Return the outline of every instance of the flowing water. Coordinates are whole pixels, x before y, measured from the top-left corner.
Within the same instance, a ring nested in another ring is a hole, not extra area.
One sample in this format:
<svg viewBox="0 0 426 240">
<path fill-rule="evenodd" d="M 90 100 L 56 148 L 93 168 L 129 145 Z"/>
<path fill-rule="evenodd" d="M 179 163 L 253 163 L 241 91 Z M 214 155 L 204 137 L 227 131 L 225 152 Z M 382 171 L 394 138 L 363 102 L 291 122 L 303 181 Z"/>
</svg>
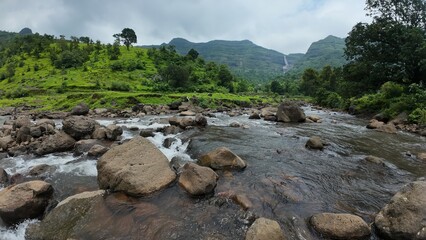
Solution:
<svg viewBox="0 0 426 240">
<path fill-rule="evenodd" d="M 367 122 L 346 114 L 314 110 L 305 108 L 306 115 L 316 114 L 322 118 L 322 123 L 289 124 L 266 122 L 262 120 L 249 120 L 247 116 L 230 117 L 222 113 L 209 119 L 209 126 L 201 130 L 191 130 L 181 134 L 169 136 L 177 139 L 170 148 L 163 147 L 162 142 L 166 137 L 159 133 L 150 139 L 170 159 L 176 156 L 192 162 L 202 154 L 221 146 L 228 147 L 247 162 L 247 168 L 242 171 L 218 171 L 219 181 L 214 194 L 200 198 L 189 197 L 176 183 L 151 197 L 133 198 L 118 193 L 109 195 L 94 209 L 81 232 L 80 239 L 244 239 L 245 232 L 256 217 L 265 217 L 277 220 L 290 239 L 321 239 L 309 226 L 308 219 L 312 214 L 322 212 L 351 213 L 360 216 L 369 223 L 374 220 L 374 216 L 404 184 L 426 176 L 426 162 L 416 159 L 415 154 L 426 151 L 426 138 L 402 132 L 395 135 L 378 132 L 364 128 Z M 66 153 L 32 159 L 16 157 L 1 160 L 0 164 L 9 174 L 18 173 L 25 174 L 33 166 L 44 162 L 56 168 L 42 177 L 55 187 L 55 196 L 59 201 L 78 192 L 97 189 L 96 176 L 96 161 Z M 127 130 L 134 126 L 141 128 L 156 128 L 166 125 L 160 117 L 146 117 L 142 119 L 125 119 L 115 123 L 125 126 L 124 139 L 137 135 L 137 131 Z M 13 229 L 0 227 L 0 239 L 22 239 L 28 221 Z M 329 144 L 323 151 L 308 150 L 304 146 L 309 137 L 318 135 Z M 246 211 L 230 199 L 231 195 L 243 196 L 252 206 Z M 385 164 L 376 164 L 363 160 L 367 154 L 385 158 Z M 236 128 L 228 127 L 231 122 L 237 122 L 250 128 Z M 113 120 L 101 120 L 101 124 L 109 124 Z M 370 239 L 381 239 L 373 233 Z"/>
</svg>

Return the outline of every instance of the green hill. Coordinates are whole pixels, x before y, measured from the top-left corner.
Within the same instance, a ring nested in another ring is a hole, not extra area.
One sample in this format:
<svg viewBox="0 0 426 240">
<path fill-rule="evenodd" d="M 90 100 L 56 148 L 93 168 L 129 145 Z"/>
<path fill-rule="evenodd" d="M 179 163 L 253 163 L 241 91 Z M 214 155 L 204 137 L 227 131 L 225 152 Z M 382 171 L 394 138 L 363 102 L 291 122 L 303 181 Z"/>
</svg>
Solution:
<svg viewBox="0 0 426 240">
<path fill-rule="evenodd" d="M 167 45 L 174 46 L 177 52 L 183 55 L 186 55 L 190 49 L 195 49 L 205 60 L 228 65 L 233 73 L 240 77 L 251 81 L 252 82 L 264 82 L 283 74 L 284 58 L 284 54 L 276 51 L 264 48 L 255 44 L 248 40 L 238 41 L 232 41 L 216 40 L 203 43 L 194 43 L 181 38 L 173 38 Z M 289 57 L 288 60 L 291 65 L 294 59 L 293 57 Z M 157 46 L 142 46 L 145 47 L 159 47 Z"/>
<path fill-rule="evenodd" d="M 321 70 L 324 66 L 329 65 L 335 67 L 343 66 L 346 62 L 344 57 L 345 39 L 336 37 L 331 35 L 323 39 L 316 42 L 312 43 L 305 55 L 300 58 L 297 62 L 295 62 L 293 67 L 290 71 L 294 73 L 299 73 L 303 72 L 307 68 L 312 68 L 316 70 Z"/>
<path fill-rule="evenodd" d="M 251 91 L 251 87 L 247 82 L 239 80 L 232 75 L 226 66 L 221 66 L 212 62 L 207 62 L 198 56 L 180 56 L 173 48 L 163 47 L 156 49 L 144 49 L 131 47 L 129 51 L 124 46 L 96 43 L 87 38 L 58 39 L 50 35 L 40 35 L 36 33 L 31 35 L 20 35 L 5 41 L 0 49 L 0 106 L 23 105 L 42 107 L 46 109 L 69 109 L 79 102 L 83 101 L 93 107 L 121 107 L 137 103 L 165 103 L 174 101 L 180 96 L 184 96 L 188 93 L 195 94 L 200 97 L 206 96 L 224 99 L 231 98 L 248 100 L 250 97 L 238 97 L 228 93 L 246 92 Z"/>
</svg>

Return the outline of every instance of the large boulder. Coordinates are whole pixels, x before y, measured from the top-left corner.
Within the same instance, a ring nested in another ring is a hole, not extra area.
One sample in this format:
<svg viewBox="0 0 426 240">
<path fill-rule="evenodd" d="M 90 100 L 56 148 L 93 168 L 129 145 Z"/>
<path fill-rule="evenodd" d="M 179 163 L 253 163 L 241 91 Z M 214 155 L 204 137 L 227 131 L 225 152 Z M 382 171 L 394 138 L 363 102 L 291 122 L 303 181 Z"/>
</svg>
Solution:
<svg viewBox="0 0 426 240">
<path fill-rule="evenodd" d="M 103 155 L 97 162 L 98 178 L 98 183 L 101 189 L 109 189 L 113 191 L 122 191 L 130 195 L 137 196 L 141 196 L 149 194 L 159 190 L 167 186 L 176 178 L 176 174 L 170 169 L 168 160 L 158 148 L 148 140 L 142 137 L 136 137 L 131 140 L 121 145 L 115 146 Z"/>
<path fill-rule="evenodd" d="M 206 117 L 199 113 L 199 115 L 198 113 L 195 117 L 195 125 L 200 127 L 204 127 L 207 126 L 208 122 Z"/>
<path fill-rule="evenodd" d="M 201 166 L 205 166 L 209 167 L 213 169 L 243 169 L 247 166 L 244 160 L 243 160 L 229 149 L 225 147 L 220 147 L 206 154 L 201 156 L 198 162 Z"/>
<path fill-rule="evenodd" d="M 85 220 L 89 217 L 94 208 L 103 202 L 103 196 L 105 192 L 104 190 L 97 190 L 99 191 L 87 192 L 83 192 L 69 197 L 59 203 L 52 211 L 48 213 L 42 221 L 31 225 L 27 229 L 25 233 L 25 239 L 33 240 L 56 239 L 81 239 L 77 236 L 87 223 Z"/>
<path fill-rule="evenodd" d="M 48 137 L 44 139 L 40 146 L 35 152 L 38 155 L 43 155 L 51 153 L 58 152 L 68 151 L 73 149 L 76 141 L 70 136 L 64 132 L 61 131 L 53 135 L 49 135 Z"/>
<path fill-rule="evenodd" d="M 0 216 L 5 223 L 10 224 L 15 224 L 25 219 L 41 217 L 49 203 L 53 193 L 53 188 L 49 183 L 37 180 L 35 181 L 25 182 L 5 189 L 0 192 Z"/>
<path fill-rule="evenodd" d="M 259 218 L 251 225 L 246 234 L 246 240 L 285 240 L 286 238 L 280 226 L 276 221 L 264 218 Z"/>
<path fill-rule="evenodd" d="M 282 122 L 304 122 L 306 118 L 306 117 L 303 110 L 298 106 L 293 104 L 282 103 L 278 108 L 276 115 L 277 119 L 277 121 Z"/>
<path fill-rule="evenodd" d="M 88 114 L 90 109 L 89 108 L 85 103 L 80 103 L 71 110 L 71 115 L 86 115 Z"/>
<path fill-rule="evenodd" d="M 318 232 L 325 237 L 335 239 L 361 239 L 365 238 L 371 234 L 371 231 L 369 226 L 363 219 L 358 216 L 350 214 L 321 213 L 313 215 L 310 219 L 310 223 L 313 227 Z"/>
<path fill-rule="evenodd" d="M 95 131 L 95 126 L 99 124 L 93 119 L 87 117 L 81 116 L 72 116 L 65 118 L 63 121 L 63 128 L 62 126 L 63 131 L 75 139 L 78 140 L 85 138 L 90 138 L 91 134 Z"/>
<path fill-rule="evenodd" d="M 106 127 L 106 135 L 107 139 L 114 141 L 116 140 L 122 135 L 123 131 L 122 127 L 118 126 L 114 124 L 111 124 Z"/>
<path fill-rule="evenodd" d="M 305 145 L 306 148 L 312 149 L 323 150 L 324 146 L 322 139 L 318 136 L 314 136 L 310 138 Z"/>
<path fill-rule="evenodd" d="M 186 163 L 182 169 L 182 171 L 178 181 L 180 186 L 181 186 L 190 194 L 195 196 L 199 195 L 203 195 L 212 192 L 216 186 L 218 178 L 218 176 L 211 168 L 205 167 L 200 166 L 194 163 Z"/>
<path fill-rule="evenodd" d="M 97 144 L 93 146 L 89 149 L 89 150 L 87 154 L 90 157 L 97 157 L 101 156 L 109 150 L 109 148 L 98 144 Z"/>
<path fill-rule="evenodd" d="M 31 120 L 29 117 L 30 116 L 23 115 L 25 116 L 18 116 L 16 120 L 14 120 L 13 125 L 13 129 L 17 129 L 25 126 L 28 127 L 30 127 L 32 125 Z"/>
<path fill-rule="evenodd" d="M 377 119 L 374 119 L 370 120 L 366 127 L 369 129 L 376 129 L 384 125 L 385 123 L 381 121 L 375 120 Z"/>
<path fill-rule="evenodd" d="M 390 123 L 382 125 L 375 129 L 378 131 L 392 134 L 396 134 L 397 132 L 397 130 L 394 124 Z"/>
<path fill-rule="evenodd" d="M 408 184 L 395 194 L 387 205 L 376 215 L 375 224 L 378 230 L 379 234 L 389 239 L 403 239 L 422 240 L 426 239 L 426 181 L 417 181 Z"/>
</svg>

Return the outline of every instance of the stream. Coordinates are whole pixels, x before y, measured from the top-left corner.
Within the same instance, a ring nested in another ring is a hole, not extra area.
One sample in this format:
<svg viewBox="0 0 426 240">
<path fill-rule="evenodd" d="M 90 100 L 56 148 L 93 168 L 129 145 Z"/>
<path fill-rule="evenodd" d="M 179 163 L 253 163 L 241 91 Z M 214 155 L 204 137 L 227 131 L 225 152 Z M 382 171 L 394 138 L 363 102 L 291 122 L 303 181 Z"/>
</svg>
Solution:
<svg viewBox="0 0 426 240">
<path fill-rule="evenodd" d="M 182 134 L 163 136 L 160 132 L 149 138 L 168 158 L 178 157 L 187 161 L 195 161 L 200 155 L 219 147 L 227 147 L 247 162 L 247 168 L 242 171 L 217 171 L 219 180 L 214 194 L 199 198 L 190 197 L 176 184 L 148 197 L 134 198 L 117 193 L 107 195 L 90 217 L 79 238 L 84 239 L 244 239 L 246 231 L 256 217 L 265 217 L 278 221 L 289 239 L 322 239 L 308 224 L 309 217 L 313 214 L 322 212 L 349 213 L 360 216 L 368 223 L 373 222 L 375 215 L 403 185 L 426 176 L 426 162 L 416 158 L 417 153 L 426 151 L 426 137 L 403 132 L 394 135 L 375 131 L 366 128 L 367 121 L 347 114 L 306 108 L 304 114 L 321 116 L 322 123 L 287 124 L 248 119 L 247 115 L 232 117 L 219 113 L 208 119 L 208 127 L 186 131 Z M 34 166 L 45 163 L 54 166 L 53 170 L 41 177 L 52 184 L 55 190 L 54 196 L 59 201 L 79 192 L 97 190 L 96 172 L 96 160 L 88 160 L 85 156 L 75 157 L 70 153 L 47 155 L 39 158 L 13 157 L 0 160 L 0 166 L 11 175 L 17 173 L 25 174 Z M 165 126 L 164 116 L 147 116 L 141 119 L 98 120 L 103 126 L 113 122 L 126 127 L 122 137 L 129 138 L 138 135 L 138 131 L 131 131 L 129 127 L 152 128 Z M 11 229 L 0 225 L 0 239 L 10 240 L 24 239 L 25 229 L 29 223 L 38 220 L 29 220 Z M 328 144 L 323 151 L 305 149 L 305 144 L 310 137 L 315 135 L 319 136 Z M 246 211 L 226 196 L 232 194 L 244 195 L 252 205 Z M 385 164 L 376 164 L 363 160 L 369 154 L 385 159 Z M 168 149 L 162 146 L 164 138 L 173 137 L 177 139 Z M 249 127 L 245 128 L 228 127 L 233 121 Z M 380 239 L 374 232 L 369 239 Z"/>
</svg>

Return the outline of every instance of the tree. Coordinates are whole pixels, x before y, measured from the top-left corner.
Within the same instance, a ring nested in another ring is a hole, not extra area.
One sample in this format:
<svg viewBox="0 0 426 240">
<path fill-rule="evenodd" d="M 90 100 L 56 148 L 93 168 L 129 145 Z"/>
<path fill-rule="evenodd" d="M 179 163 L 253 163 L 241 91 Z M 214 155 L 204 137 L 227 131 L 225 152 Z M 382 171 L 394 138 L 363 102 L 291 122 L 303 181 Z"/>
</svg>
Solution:
<svg viewBox="0 0 426 240">
<path fill-rule="evenodd" d="M 271 82 L 270 89 L 273 92 L 281 95 L 284 94 L 284 87 L 278 82 L 280 81 L 274 80 Z"/>
<path fill-rule="evenodd" d="M 121 33 L 115 34 L 114 33 L 113 37 L 118 38 L 126 47 L 128 51 L 132 43 L 136 43 L 137 41 L 137 37 L 133 29 L 128 28 L 124 28 Z"/>
<path fill-rule="evenodd" d="M 198 58 L 199 54 L 196 50 L 191 48 L 187 54 L 186 57 L 190 59 L 190 60 L 194 60 Z"/>
</svg>

